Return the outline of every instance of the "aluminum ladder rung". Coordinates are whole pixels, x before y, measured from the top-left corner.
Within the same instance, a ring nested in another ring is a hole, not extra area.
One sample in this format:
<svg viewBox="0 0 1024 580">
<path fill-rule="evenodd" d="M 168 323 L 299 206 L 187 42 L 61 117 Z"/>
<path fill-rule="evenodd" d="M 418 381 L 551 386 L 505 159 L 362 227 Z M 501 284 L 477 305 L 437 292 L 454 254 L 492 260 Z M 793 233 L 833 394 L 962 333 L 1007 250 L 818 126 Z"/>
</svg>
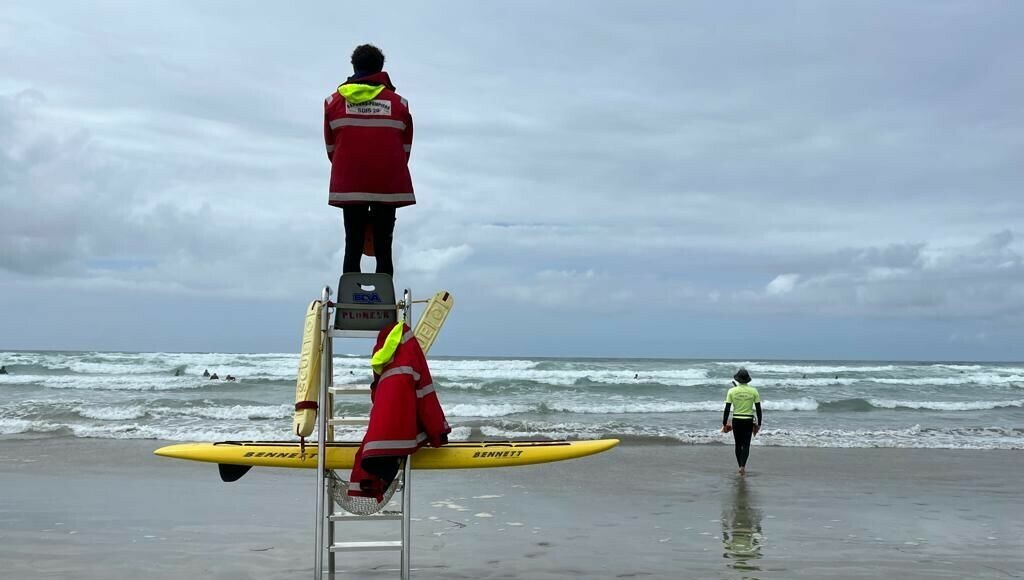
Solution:
<svg viewBox="0 0 1024 580">
<path fill-rule="evenodd" d="M 369 386 L 359 385 L 351 385 L 353 386 L 329 387 L 328 390 L 331 394 L 340 395 L 366 395 L 371 393 L 371 389 Z"/>
<path fill-rule="evenodd" d="M 376 330 L 346 330 L 332 329 L 329 331 L 332 338 L 359 338 L 376 339 L 380 331 Z"/>
<path fill-rule="evenodd" d="M 400 511 L 383 511 L 375 514 L 367 515 L 359 515 L 346 512 L 336 512 L 329 515 L 329 519 L 333 522 L 350 521 L 371 521 L 375 520 L 384 521 L 395 521 L 403 519 Z"/>
<path fill-rule="evenodd" d="M 333 425 L 368 425 L 370 420 L 369 417 L 346 417 L 339 417 L 328 419 L 328 424 Z"/>
<path fill-rule="evenodd" d="M 331 552 L 377 551 L 402 550 L 402 543 L 399 539 L 398 540 L 382 541 L 336 542 L 328 547 Z"/>
</svg>

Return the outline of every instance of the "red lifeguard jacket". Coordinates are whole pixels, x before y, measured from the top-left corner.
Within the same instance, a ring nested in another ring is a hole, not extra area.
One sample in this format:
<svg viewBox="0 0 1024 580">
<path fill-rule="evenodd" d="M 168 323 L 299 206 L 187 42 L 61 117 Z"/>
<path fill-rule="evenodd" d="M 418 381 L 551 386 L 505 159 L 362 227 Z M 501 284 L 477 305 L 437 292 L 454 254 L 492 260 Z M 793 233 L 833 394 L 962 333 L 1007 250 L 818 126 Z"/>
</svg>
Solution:
<svg viewBox="0 0 1024 580">
<path fill-rule="evenodd" d="M 382 72 L 347 81 L 325 100 L 324 131 L 327 155 L 331 162 L 329 205 L 339 206 L 374 202 L 397 206 L 414 205 L 415 198 L 408 166 L 413 136 L 413 124 L 407 101 L 397 94 L 386 72 Z"/>
<path fill-rule="evenodd" d="M 408 326 L 403 323 L 401 340 L 393 357 L 375 377 L 374 386 L 371 392 L 372 406 L 368 428 L 356 456 L 349 482 L 348 496 L 381 498 L 394 476 L 398 458 L 407 457 L 426 444 L 436 448 L 444 445 L 451 430 L 437 397 L 423 351 Z M 394 325 L 381 329 L 373 353 L 380 350 Z"/>
</svg>

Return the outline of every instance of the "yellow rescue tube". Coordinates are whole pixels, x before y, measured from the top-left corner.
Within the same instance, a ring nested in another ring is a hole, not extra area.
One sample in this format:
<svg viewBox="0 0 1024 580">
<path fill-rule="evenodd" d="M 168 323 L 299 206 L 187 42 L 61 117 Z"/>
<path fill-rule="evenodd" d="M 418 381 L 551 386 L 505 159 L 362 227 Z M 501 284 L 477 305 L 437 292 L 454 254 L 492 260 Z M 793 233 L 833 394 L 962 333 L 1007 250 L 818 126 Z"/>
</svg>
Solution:
<svg viewBox="0 0 1024 580">
<path fill-rule="evenodd" d="M 441 328 L 453 307 L 454 299 L 448 291 L 443 290 L 438 292 L 430 299 L 426 308 L 417 323 L 413 333 L 419 343 L 424 354 L 428 352 L 436 339 Z"/>
<path fill-rule="evenodd" d="M 320 386 L 322 339 L 321 320 L 323 304 L 318 299 L 309 304 L 306 315 L 296 385 L 296 400 L 294 420 L 294 433 L 300 437 L 308 437 L 313 431 L 316 424 L 317 408 Z"/>
</svg>

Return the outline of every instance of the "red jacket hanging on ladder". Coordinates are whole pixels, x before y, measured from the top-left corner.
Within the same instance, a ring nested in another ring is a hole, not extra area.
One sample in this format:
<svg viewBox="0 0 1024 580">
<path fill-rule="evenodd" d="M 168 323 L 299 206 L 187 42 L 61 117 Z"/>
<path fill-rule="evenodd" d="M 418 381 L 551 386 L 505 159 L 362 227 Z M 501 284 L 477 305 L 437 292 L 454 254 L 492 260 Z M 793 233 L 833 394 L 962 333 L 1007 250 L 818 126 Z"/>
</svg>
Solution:
<svg viewBox="0 0 1024 580">
<path fill-rule="evenodd" d="M 383 498 L 384 492 L 397 475 L 399 459 L 410 455 L 426 443 L 436 448 L 447 443 L 447 436 L 451 431 L 436 395 L 425 357 L 409 326 L 402 323 L 400 327 L 393 325 L 380 330 L 374 350 L 374 385 L 371 392 L 372 406 L 368 428 L 356 456 L 349 482 L 348 496 Z"/>
</svg>

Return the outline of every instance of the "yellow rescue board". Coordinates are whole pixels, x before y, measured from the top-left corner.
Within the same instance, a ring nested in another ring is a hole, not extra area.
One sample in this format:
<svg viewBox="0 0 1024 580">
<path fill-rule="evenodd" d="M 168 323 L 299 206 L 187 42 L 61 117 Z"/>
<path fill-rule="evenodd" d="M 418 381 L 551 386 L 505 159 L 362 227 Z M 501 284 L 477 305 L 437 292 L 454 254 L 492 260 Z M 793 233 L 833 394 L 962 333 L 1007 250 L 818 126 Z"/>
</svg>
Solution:
<svg viewBox="0 0 1024 580">
<path fill-rule="evenodd" d="M 452 442 L 440 448 L 423 447 L 412 456 L 412 469 L 464 469 L 521 466 L 573 459 L 607 451 L 619 443 L 618 439 L 582 441 L 496 441 Z M 216 443 L 189 443 L 167 446 L 153 451 L 157 455 L 174 458 L 231 465 L 294 468 L 317 468 L 317 446 L 315 442 L 306 444 L 304 455 L 298 442 L 229 441 Z M 351 469 L 359 442 L 329 443 L 327 447 L 327 469 Z"/>
</svg>

